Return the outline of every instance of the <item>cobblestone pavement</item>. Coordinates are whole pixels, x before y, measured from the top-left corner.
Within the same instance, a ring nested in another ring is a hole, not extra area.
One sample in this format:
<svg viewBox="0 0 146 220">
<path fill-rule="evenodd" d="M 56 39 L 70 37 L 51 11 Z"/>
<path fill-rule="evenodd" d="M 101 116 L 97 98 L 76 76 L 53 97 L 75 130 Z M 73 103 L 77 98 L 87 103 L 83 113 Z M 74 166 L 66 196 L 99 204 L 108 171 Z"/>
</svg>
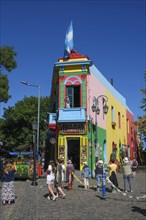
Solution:
<svg viewBox="0 0 146 220">
<path fill-rule="evenodd" d="M 46 178 L 41 178 L 37 180 L 39 186 L 31 186 L 31 181 L 15 181 L 16 193 L 17 198 L 15 203 L 10 205 L 4 205 L 0 204 L 0 220 L 59 220 L 57 219 L 64 220 L 101 220 L 129 220 L 133 219 L 140 220 L 146 219 L 146 198 L 136 199 L 135 196 L 141 196 L 146 195 L 146 172 L 143 170 L 142 172 L 138 172 L 135 178 L 132 178 L 133 193 L 128 193 L 126 197 L 121 193 L 112 193 L 107 190 L 110 186 L 108 182 L 106 186 L 107 188 L 106 196 L 106 200 L 102 199 L 102 191 L 97 193 L 95 189 L 90 189 L 86 190 L 80 183 L 75 180 L 74 181 L 72 190 L 68 190 L 66 182 L 63 185 L 63 189 L 66 195 L 66 199 L 59 198 L 55 201 L 49 201 L 46 197 L 47 193 Z M 122 174 L 118 174 L 118 179 L 120 188 L 123 189 L 123 178 Z M 90 179 L 90 185 L 96 185 L 95 179 Z M 80 178 L 80 172 L 76 171 L 76 175 Z M 1 193 L 1 186 L 0 191 Z"/>
</svg>

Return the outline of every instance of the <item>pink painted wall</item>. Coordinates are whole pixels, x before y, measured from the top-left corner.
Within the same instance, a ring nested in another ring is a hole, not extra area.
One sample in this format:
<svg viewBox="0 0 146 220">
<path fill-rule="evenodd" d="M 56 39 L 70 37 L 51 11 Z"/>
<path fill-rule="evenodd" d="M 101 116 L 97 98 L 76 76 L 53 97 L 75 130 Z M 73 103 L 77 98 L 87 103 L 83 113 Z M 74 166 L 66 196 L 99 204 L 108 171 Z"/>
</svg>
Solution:
<svg viewBox="0 0 146 220">
<path fill-rule="evenodd" d="M 95 113 L 92 112 L 93 98 L 94 96 L 97 97 L 100 95 L 106 95 L 105 92 L 106 90 L 104 86 L 98 81 L 96 77 L 92 74 L 93 75 L 88 75 L 87 80 L 87 101 L 88 99 L 87 104 L 87 115 L 90 115 L 92 119 L 93 117 L 93 121 L 95 124 Z M 103 116 L 102 97 L 101 99 L 100 97 L 99 102 L 100 113 L 97 117 L 98 126 L 102 128 L 105 128 L 106 126 L 106 116 Z"/>
</svg>

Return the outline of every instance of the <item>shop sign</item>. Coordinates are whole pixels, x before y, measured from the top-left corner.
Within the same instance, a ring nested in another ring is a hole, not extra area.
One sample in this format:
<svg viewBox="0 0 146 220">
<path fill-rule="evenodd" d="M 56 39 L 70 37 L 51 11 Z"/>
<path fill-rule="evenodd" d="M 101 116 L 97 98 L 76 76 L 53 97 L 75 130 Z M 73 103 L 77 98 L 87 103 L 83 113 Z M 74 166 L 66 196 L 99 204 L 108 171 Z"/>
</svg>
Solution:
<svg viewBox="0 0 146 220">
<path fill-rule="evenodd" d="M 84 123 L 67 123 L 69 124 L 64 124 L 60 125 L 60 130 L 62 134 L 84 134 L 85 132 L 85 130 Z"/>
</svg>

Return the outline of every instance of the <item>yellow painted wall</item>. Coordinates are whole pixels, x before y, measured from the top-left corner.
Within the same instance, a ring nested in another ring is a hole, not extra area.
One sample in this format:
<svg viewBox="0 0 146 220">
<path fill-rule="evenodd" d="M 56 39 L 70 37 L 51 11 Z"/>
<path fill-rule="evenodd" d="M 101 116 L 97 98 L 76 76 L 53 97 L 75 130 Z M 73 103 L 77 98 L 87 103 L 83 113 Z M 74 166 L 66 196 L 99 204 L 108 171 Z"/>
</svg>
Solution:
<svg viewBox="0 0 146 220">
<path fill-rule="evenodd" d="M 64 73 L 73 72 L 71 73 L 76 72 L 82 72 L 82 66 L 81 65 L 78 65 L 74 66 L 65 66 L 64 69 Z M 87 69 L 86 68 L 86 70 L 87 70 Z"/>
<path fill-rule="evenodd" d="M 73 59 L 75 58 L 66 60 L 60 59 L 59 62 L 73 62 L 80 61 L 84 61 L 88 60 L 87 57 L 83 57 L 85 58 L 79 58 Z"/>
<path fill-rule="evenodd" d="M 108 101 L 107 106 L 108 104 L 109 108 L 108 112 L 106 116 L 106 122 L 107 140 L 107 161 L 109 161 L 111 153 L 112 153 L 112 144 L 113 142 L 118 146 L 116 146 L 118 150 L 117 153 L 117 158 L 119 161 L 119 144 L 121 141 L 121 144 L 128 144 L 126 143 L 127 141 L 126 124 L 126 108 L 117 100 L 116 100 L 114 96 L 106 90 L 106 96 L 108 97 Z M 112 124 L 112 115 L 111 106 L 115 107 L 114 108 L 114 121 L 116 124 L 115 129 L 113 129 Z M 119 128 L 118 123 L 118 112 L 120 112 L 121 120 L 121 128 Z"/>
</svg>

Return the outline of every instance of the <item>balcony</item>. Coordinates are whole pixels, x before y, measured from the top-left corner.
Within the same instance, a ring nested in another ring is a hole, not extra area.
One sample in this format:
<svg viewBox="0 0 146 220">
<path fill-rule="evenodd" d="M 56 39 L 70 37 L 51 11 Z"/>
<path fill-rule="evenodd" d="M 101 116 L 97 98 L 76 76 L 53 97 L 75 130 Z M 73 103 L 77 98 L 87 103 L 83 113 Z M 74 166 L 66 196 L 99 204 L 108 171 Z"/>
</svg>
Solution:
<svg viewBox="0 0 146 220">
<path fill-rule="evenodd" d="M 77 107 L 79 108 L 59 108 L 58 120 L 57 121 L 58 123 L 73 122 L 86 122 L 86 112 L 85 108 L 81 107 Z"/>
<path fill-rule="evenodd" d="M 49 119 L 49 127 L 53 129 L 57 128 L 56 127 L 56 120 L 57 114 L 55 113 L 48 113 Z"/>
</svg>

